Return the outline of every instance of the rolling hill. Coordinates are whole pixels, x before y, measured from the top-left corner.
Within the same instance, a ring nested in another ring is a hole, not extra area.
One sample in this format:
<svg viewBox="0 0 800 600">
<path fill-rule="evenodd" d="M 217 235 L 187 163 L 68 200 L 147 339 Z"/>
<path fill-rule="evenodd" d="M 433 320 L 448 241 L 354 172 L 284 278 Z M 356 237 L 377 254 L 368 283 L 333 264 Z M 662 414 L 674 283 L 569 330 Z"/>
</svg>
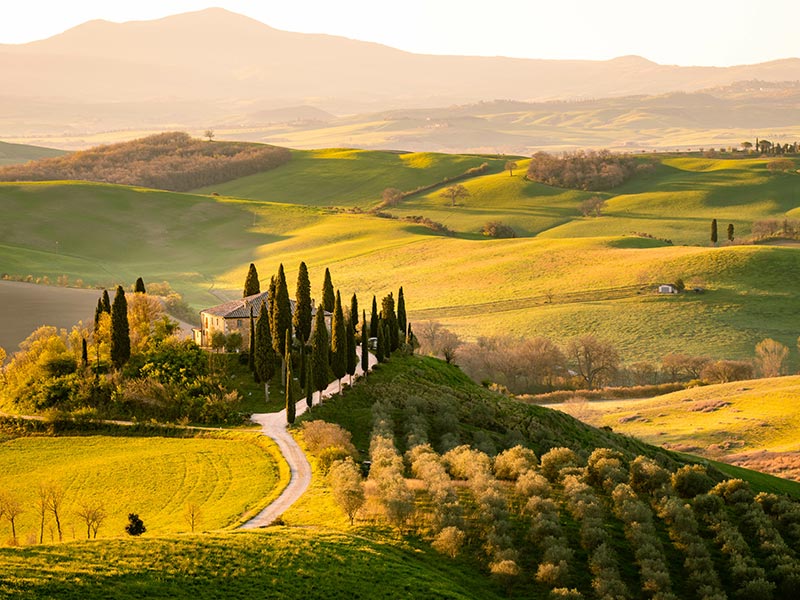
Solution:
<svg viewBox="0 0 800 600">
<path fill-rule="evenodd" d="M 63 155 L 65 151 L 22 144 L 16 144 L 0 141 L 0 166 L 20 164 L 35 160 Z"/>
</svg>

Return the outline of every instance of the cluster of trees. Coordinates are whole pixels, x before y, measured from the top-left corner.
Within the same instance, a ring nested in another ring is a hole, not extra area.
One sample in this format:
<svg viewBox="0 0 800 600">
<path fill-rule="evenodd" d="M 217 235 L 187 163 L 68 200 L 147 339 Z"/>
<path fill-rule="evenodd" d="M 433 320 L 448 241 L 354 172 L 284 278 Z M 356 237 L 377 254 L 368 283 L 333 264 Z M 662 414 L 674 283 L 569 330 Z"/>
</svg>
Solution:
<svg viewBox="0 0 800 600">
<path fill-rule="evenodd" d="M 301 261 L 298 271 L 294 309 L 291 304 L 283 263 L 271 279 L 266 302 L 262 303 L 257 320 L 250 315 L 249 364 L 256 381 L 265 383 L 265 396 L 269 397 L 269 382 L 279 372 L 286 391 L 287 420 L 294 423 L 296 401 L 303 392 L 309 407 L 313 404 L 313 394 L 325 390 L 331 381 L 338 380 L 340 392 L 342 379 L 347 375 L 351 381 L 360 364 L 363 373 L 368 371 L 370 339 L 374 339 L 376 357 L 381 363 L 402 347 L 413 348 L 414 335 L 407 320 L 403 287 L 399 289 L 397 307 L 392 292 L 382 299 L 380 312 L 374 295 L 369 322 L 364 309 L 359 316 L 358 298 L 354 292 L 346 310 L 343 306 L 340 290 L 334 290 L 329 268 L 325 272 L 320 303 L 312 320 L 313 306 L 307 265 Z M 260 293 L 260 283 L 256 267 L 251 263 L 243 291 L 244 298 Z M 224 336 L 223 345 L 230 342 L 229 336 Z M 330 314 L 330 331 L 326 320 Z M 298 374 L 296 383 L 292 373 Z"/>
<path fill-rule="evenodd" d="M 764 240 L 772 238 L 797 239 L 800 238 L 800 220 L 792 219 L 785 219 L 781 220 L 775 219 L 757 221 L 753 223 L 751 231 L 753 239 L 758 240 Z"/>
<path fill-rule="evenodd" d="M 495 238 L 517 238 L 516 233 L 512 227 L 497 221 L 492 221 L 485 223 L 481 230 L 483 236 Z"/>
<path fill-rule="evenodd" d="M 236 409 L 240 398 L 210 367 L 206 356 L 193 342 L 178 340 L 178 324 L 167 317 L 161 300 L 148 294 L 140 277 L 134 288 L 134 293 L 127 296 L 122 286 L 117 287 L 113 302 L 105 289 L 99 299 L 93 325 L 78 324 L 69 331 L 48 326 L 40 327 L 27 338 L 2 371 L 0 382 L 0 400 L 16 412 L 39 412 L 49 410 L 95 418 L 152 419 L 208 423 L 237 422 L 242 418 Z"/>
<path fill-rule="evenodd" d="M 599 151 L 576 151 L 557 156 L 542 152 L 534 153 L 527 172 L 528 179 L 553 186 L 591 191 L 607 190 L 619 186 L 637 173 L 652 170 L 652 165 L 627 155 L 615 154 L 607 150 Z"/>
<path fill-rule="evenodd" d="M 0 181 L 82 180 L 141 186 L 176 191 L 185 191 L 220 183 L 277 167 L 289 161 L 292 154 L 285 148 L 236 142 L 204 142 L 181 132 L 169 132 L 150 136 L 133 141 L 103 146 L 19 165 L 0 167 Z"/>
<path fill-rule="evenodd" d="M 744 141 L 739 145 L 747 152 L 758 152 L 764 155 L 772 155 L 797 154 L 799 146 L 798 142 L 788 143 L 772 142 L 768 140 L 756 138 L 755 143 L 748 141 Z"/>
</svg>

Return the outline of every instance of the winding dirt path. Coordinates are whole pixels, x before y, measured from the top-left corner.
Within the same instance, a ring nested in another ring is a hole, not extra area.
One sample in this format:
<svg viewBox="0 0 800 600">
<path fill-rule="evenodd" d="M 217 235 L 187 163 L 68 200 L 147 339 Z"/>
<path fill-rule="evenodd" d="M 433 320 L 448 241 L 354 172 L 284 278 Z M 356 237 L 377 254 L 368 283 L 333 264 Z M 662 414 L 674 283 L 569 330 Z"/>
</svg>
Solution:
<svg viewBox="0 0 800 600">
<path fill-rule="evenodd" d="M 253 529 L 268 526 L 298 500 L 309 487 L 312 475 L 311 467 L 302 449 L 287 430 L 286 411 L 284 409 L 278 412 L 253 414 L 250 419 L 262 426 L 262 433 L 276 442 L 290 469 L 290 481 L 281 494 L 257 515 L 240 526 L 240 529 Z M 339 381 L 333 381 L 324 391 L 314 393 L 312 405 L 316 405 L 339 391 Z M 296 415 L 299 416 L 307 411 L 307 402 L 304 398 L 296 403 Z M 370 369 L 378 362 L 374 355 L 369 354 L 369 367 Z M 359 358 L 355 379 L 363 375 Z"/>
</svg>

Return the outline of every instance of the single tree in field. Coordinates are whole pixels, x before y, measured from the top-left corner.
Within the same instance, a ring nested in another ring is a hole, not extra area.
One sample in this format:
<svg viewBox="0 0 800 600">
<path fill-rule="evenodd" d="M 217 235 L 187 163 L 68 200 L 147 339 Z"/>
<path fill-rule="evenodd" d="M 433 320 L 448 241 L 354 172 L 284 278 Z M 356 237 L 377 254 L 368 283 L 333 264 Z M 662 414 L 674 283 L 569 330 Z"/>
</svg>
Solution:
<svg viewBox="0 0 800 600">
<path fill-rule="evenodd" d="M 406 334 L 407 324 L 407 320 L 405 304 L 403 287 L 401 286 L 398 293 L 397 308 L 397 320 L 398 326 L 402 339 L 399 341 L 403 342 Z"/>
<path fill-rule="evenodd" d="M 197 527 L 198 527 L 203 516 L 201 506 L 195 502 L 189 502 L 185 505 L 184 514 L 184 519 L 189 526 L 192 533 L 194 533 Z"/>
<path fill-rule="evenodd" d="M 243 297 L 247 297 L 256 294 L 260 293 L 260 283 L 256 267 L 254 263 L 250 263 L 244 286 Z"/>
<path fill-rule="evenodd" d="M 345 319 L 346 323 L 345 325 L 347 346 L 346 367 L 346 371 L 349 376 L 350 383 L 352 386 L 352 379 L 357 369 L 358 361 L 357 343 L 354 325 L 350 319 Z"/>
<path fill-rule="evenodd" d="M 594 196 L 583 201 L 580 206 L 581 213 L 585 216 L 591 216 L 598 217 L 602 216 L 602 211 L 605 207 L 605 201 L 602 197 Z"/>
<path fill-rule="evenodd" d="M 312 335 L 312 355 L 310 363 L 311 369 L 311 381 L 313 389 L 320 392 L 320 403 L 321 401 L 321 392 L 328 386 L 328 355 L 329 349 L 328 334 L 323 311 L 319 309 L 316 314 L 315 325 Z"/>
<path fill-rule="evenodd" d="M 347 341 L 346 332 L 340 294 L 337 290 L 332 320 L 331 331 L 331 369 L 334 375 L 339 381 L 339 392 L 341 392 L 341 380 L 347 372 Z"/>
<path fill-rule="evenodd" d="M 354 327 L 354 331 L 357 331 L 357 327 L 359 323 L 358 306 L 358 302 L 357 295 L 354 293 L 351 298 L 349 315 L 350 321 Z"/>
<path fill-rule="evenodd" d="M 335 298 L 335 294 L 329 269 L 326 267 L 322 291 L 322 308 L 326 311 L 330 313 L 334 312 Z"/>
<path fill-rule="evenodd" d="M 215 133 L 212 129 L 208 128 L 204 133 L 204 137 L 206 137 L 210 143 L 213 139 L 215 137 Z"/>
<path fill-rule="evenodd" d="M 784 345 L 772 339 L 768 338 L 763 340 L 756 345 L 755 351 L 760 372 L 764 378 L 777 377 L 783 375 L 785 371 L 785 363 L 789 353 L 789 349 Z"/>
<path fill-rule="evenodd" d="M 748 153 L 753 146 L 753 143 L 752 143 L 748 141 L 744 141 L 739 145 Z"/>
<path fill-rule="evenodd" d="M 288 424 L 293 424 L 296 417 L 296 400 L 294 394 L 294 383 L 292 373 L 292 344 L 290 332 L 287 330 L 285 338 L 285 345 L 286 371 L 285 400 L 286 416 Z"/>
<path fill-rule="evenodd" d="M 107 514 L 102 504 L 97 500 L 89 500 L 81 503 L 75 513 L 86 525 L 87 539 L 96 538 L 98 530 L 107 517 Z"/>
<path fill-rule="evenodd" d="M 108 291 L 104 289 L 102 296 L 102 300 L 103 312 L 111 314 L 111 304 L 110 297 Z"/>
<path fill-rule="evenodd" d="M 395 309 L 395 301 L 391 292 L 382 299 L 382 308 L 380 316 L 382 320 L 386 323 L 387 329 L 386 333 L 387 335 L 386 343 L 387 355 L 399 348 L 399 331 L 398 318 Z"/>
<path fill-rule="evenodd" d="M 361 473 L 352 458 L 348 456 L 345 460 L 336 461 L 332 466 L 329 472 L 329 478 L 335 500 L 348 516 L 351 525 L 353 525 L 355 517 L 365 502 L 365 495 L 363 487 Z"/>
<path fill-rule="evenodd" d="M 39 502 L 40 509 L 43 503 L 46 511 L 52 513 L 54 519 L 56 524 L 58 534 L 59 542 L 63 540 L 63 535 L 60 515 L 65 493 L 62 487 L 58 483 L 52 482 L 40 485 L 39 493 L 40 497 Z M 40 530 L 40 541 L 43 536 L 43 526 Z"/>
<path fill-rule="evenodd" d="M 733 242 L 734 240 L 734 236 L 735 232 L 734 225 L 733 223 L 729 223 L 727 227 L 727 238 L 729 242 Z"/>
<path fill-rule="evenodd" d="M 134 293 L 146 293 L 146 289 L 142 277 L 138 277 L 135 283 L 134 288 Z"/>
<path fill-rule="evenodd" d="M 712 244 L 716 245 L 718 240 L 717 220 L 716 219 L 712 219 L 710 241 L 711 239 Z"/>
<path fill-rule="evenodd" d="M 259 316 L 256 323 L 255 332 L 255 357 L 254 361 L 256 381 L 264 382 L 266 402 L 269 402 L 269 382 L 274 375 L 276 357 L 272 342 L 268 311 L 266 304 L 262 301 Z"/>
<path fill-rule="evenodd" d="M 365 376 L 368 372 L 369 368 L 368 339 L 368 333 L 366 325 L 366 318 L 365 311 L 362 311 L 361 347 L 361 357 L 360 361 L 362 370 Z"/>
<path fill-rule="evenodd" d="M 517 168 L 518 166 L 516 162 L 512 160 L 510 160 L 505 163 L 505 170 L 508 170 L 510 176 L 513 176 L 513 170 Z"/>
<path fill-rule="evenodd" d="M 4 490 L 0 492 L 0 517 L 5 517 L 9 522 L 12 536 L 11 543 L 16 546 L 18 544 L 16 530 L 16 520 L 18 516 L 24 512 L 23 505 L 18 499 L 10 494 L 10 492 Z"/>
<path fill-rule="evenodd" d="M 373 294 L 371 313 L 370 323 L 369 328 L 369 337 L 377 337 L 378 333 L 378 327 L 379 315 L 377 309 L 377 305 L 376 298 Z"/>
<path fill-rule="evenodd" d="M 311 285 L 306 264 L 302 261 L 299 267 L 296 288 L 296 300 L 295 311 L 293 317 L 293 323 L 296 338 L 304 344 L 308 342 L 310 336 L 312 321 L 312 310 Z"/>
<path fill-rule="evenodd" d="M 255 369 L 255 323 L 252 306 L 250 306 L 249 313 L 249 341 L 248 364 L 251 374 Z"/>
<path fill-rule="evenodd" d="M 125 532 L 132 536 L 140 536 L 146 532 L 146 528 L 143 522 L 139 517 L 138 514 L 130 513 L 128 516 L 128 523 L 125 527 Z"/>
<path fill-rule="evenodd" d="M 470 197 L 470 193 L 467 188 L 460 184 L 456 184 L 449 186 L 440 192 L 440 196 L 449 200 L 452 206 L 456 205 L 457 200 Z"/>
<path fill-rule="evenodd" d="M 126 364 L 130 357 L 131 353 L 129 326 L 127 311 L 127 303 L 124 290 L 122 286 L 118 286 L 111 310 L 111 360 L 115 368 L 120 369 Z"/>
<path fill-rule="evenodd" d="M 273 346 L 276 353 L 282 357 L 281 373 L 282 383 L 285 383 L 286 358 L 285 356 L 286 346 L 284 342 L 288 331 L 291 339 L 292 321 L 291 307 L 283 265 L 280 264 L 277 276 L 276 285 L 276 293 L 275 302 L 273 306 L 272 325 Z"/>
<path fill-rule="evenodd" d="M 383 190 L 382 195 L 382 201 L 383 205 L 389 207 L 397 205 L 403 197 L 403 195 L 400 189 L 390 187 Z"/>
<path fill-rule="evenodd" d="M 593 335 L 587 334 L 569 340 L 566 351 L 568 357 L 579 376 L 584 380 L 587 388 L 592 389 L 609 381 L 617 371 L 620 363 L 620 357 L 616 349 L 612 344 Z"/>
</svg>

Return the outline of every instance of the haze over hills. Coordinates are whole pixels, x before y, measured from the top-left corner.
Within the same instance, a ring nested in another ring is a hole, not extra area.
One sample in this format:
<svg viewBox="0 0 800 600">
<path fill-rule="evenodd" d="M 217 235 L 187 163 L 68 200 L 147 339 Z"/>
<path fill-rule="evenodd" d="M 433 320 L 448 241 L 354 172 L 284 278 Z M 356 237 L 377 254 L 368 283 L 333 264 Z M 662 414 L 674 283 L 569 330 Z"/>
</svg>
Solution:
<svg viewBox="0 0 800 600">
<path fill-rule="evenodd" d="M 743 80 L 788 81 L 800 79 L 800 59 L 790 59 L 733 67 L 682 67 L 657 64 L 633 55 L 608 61 L 542 60 L 495 57 L 417 55 L 377 44 L 326 35 L 293 33 L 274 29 L 258 21 L 221 9 L 209 9 L 155 20 L 121 23 L 91 21 L 50 38 L 22 45 L 0 45 L 0 73 L 5 84 L 0 99 L 0 134 L 4 139 L 59 134 L 84 134 L 121 129 L 159 130 L 168 127 L 247 126 L 266 125 L 284 120 L 326 120 L 324 111 L 338 115 L 480 102 L 502 98 L 530 102 L 660 94 L 679 90 L 689 92 Z M 501 125 L 489 124 L 490 132 L 502 131 Z M 242 137 L 243 131 L 227 137 Z M 75 142 L 61 146 L 80 146 Z"/>
</svg>

